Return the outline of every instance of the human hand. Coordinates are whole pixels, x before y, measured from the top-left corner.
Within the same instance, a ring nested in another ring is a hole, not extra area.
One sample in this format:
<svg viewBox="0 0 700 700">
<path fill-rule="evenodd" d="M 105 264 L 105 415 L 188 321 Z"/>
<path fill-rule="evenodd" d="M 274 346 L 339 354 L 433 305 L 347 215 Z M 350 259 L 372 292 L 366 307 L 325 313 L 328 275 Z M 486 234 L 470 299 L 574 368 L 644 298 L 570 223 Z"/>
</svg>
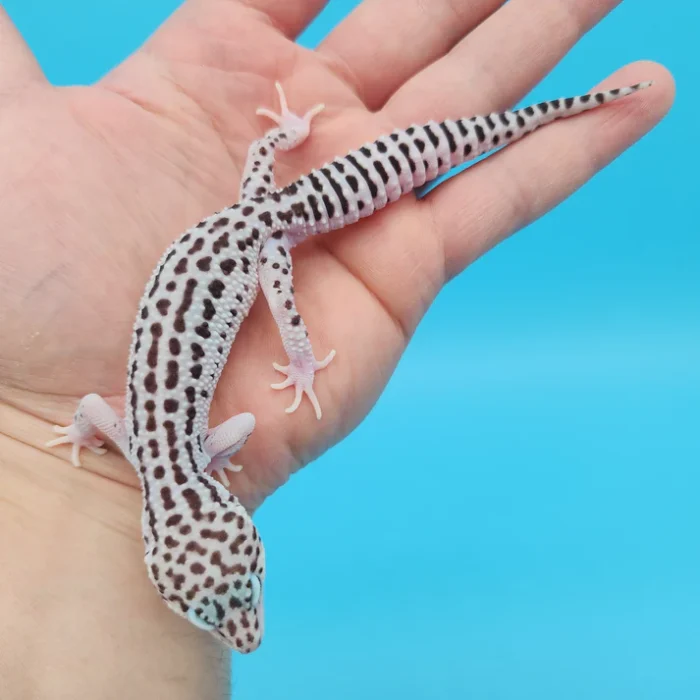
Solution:
<svg viewBox="0 0 700 700">
<path fill-rule="evenodd" d="M 254 114 L 257 106 L 275 107 L 274 80 L 282 81 L 293 109 L 302 112 L 320 101 L 327 105 L 305 146 L 280 158 L 276 181 L 282 185 L 318 164 L 398 126 L 507 108 L 525 94 L 584 32 L 617 3 L 610 0 L 548 0 L 544 2 L 485 0 L 470 3 L 367 0 L 313 52 L 294 45 L 293 38 L 324 3 L 319 0 L 189 0 L 143 48 L 94 86 L 56 89 L 46 83 L 32 56 L 0 14 L 0 133 L 5 153 L 0 173 L 1 203 L 0 257 L 5 272 L 0 280 L 0 397 L 22 410 L 54 422 L 66 422 L 81 395 L 94 391 L 123 404 L 127 353 L 136 306 L 150 272 L 166 246 L 192 223 L 235 200 L 247 148 L 269 125 Z M 629 66 L 604 82 L 608 88 L 654 79 L 654 88 L 573 120 L 551 125 L 440 187 L 420 202 L 411 196 L 349 229 L 314 238 L 294 253 L 297 300 L 319 356 L 336 347 L 339 356 L 315 384 L 325 413 L 320 424 L 306 402 L 292 417 L 283 412 L 289 400 L 268 388 L 277 378 L 271 363 L 284 357 L 272 319 L 260 298 L 235 343 L 214 399 L 212 425 L 241 410 L 255 413 L 258 427 L 238 458 L 245 471 L 232 476 L 232 490 L 253 508 L 298 469 L 348 433 L 361 420 L 381 392 L 417 323 L 444 283 L 495 244 L 547 211 L 652 127 L 671 105 L 674 83 L 664 68 L 648 63 Z M 119 458 L 84 456 L 86 466 L 137 486 L 135 478 Z M 37 446 L 51 436 L 36 435 Z"/>
</svg>

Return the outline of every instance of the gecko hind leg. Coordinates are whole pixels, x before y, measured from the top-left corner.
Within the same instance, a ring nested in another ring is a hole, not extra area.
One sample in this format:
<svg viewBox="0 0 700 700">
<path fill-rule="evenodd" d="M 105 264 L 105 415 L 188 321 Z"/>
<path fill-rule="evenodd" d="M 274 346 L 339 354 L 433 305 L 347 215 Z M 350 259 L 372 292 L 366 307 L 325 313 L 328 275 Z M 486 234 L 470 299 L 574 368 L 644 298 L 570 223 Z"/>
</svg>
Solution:
<svg viewBox="0 0 700 700">
<path fill-rule="evenodd" d="M 73 422 L 67 426 L 54 426 L 54 431 L 62 436 L 46 443 L 47 448 L 65 444 L 72 444 L 71 461 L 75 467 L 81 467 L 80 456 L 80 451 L 84 446 L 100 456 L 107 451 L 102 447 L 105 442 L 96 435 L 100 432 L 114 442 L 125 455 L 127 451 L 127 442 L 126 433 L 123 421 L 106 402 L 103 398 L 96 394 L 89 394 L 82 398 L 74 415 Z"/>
<path fill-rule="evenodd" d="M 241 449 L 255 428 L 255 417 L 250 413 L 241 413 L 230 418 L 226 421 L 208 431 L 204 440 L 204 450 L 210 456 L 211 460 L 205 471 L 211 476 L 218 475 L 224 485 L 229 486 L 229 481 L 225 469 L 236 473 L 243 468 L 239 465 L 232 465 L 229 461 L 230 457 Z"/>
<path fill-rule="evenodd" d="M 296 307 L 292 277 L 291 245 L 287 237 L 275 234 L 264 245 L 259 258 L 259 276 L 260 284 L 279 330 L 284 348 L 290 363 L 284 366 L 273 363 L 274 369 L 288 376 L 283 382 L 271 385 L 273 389 L 280 390 L 294 386 L 295 396 L 292 404 L 286 409 L 286 413 L 293 413 L 300 405 L 304 395 L 308 397 L 319 421 L 323 415 L 313 387 L 316 372 L 328 366 L 335 356 L 334 349 L 322 360 L 316 359 L 304 322 Z"/>
</svg>

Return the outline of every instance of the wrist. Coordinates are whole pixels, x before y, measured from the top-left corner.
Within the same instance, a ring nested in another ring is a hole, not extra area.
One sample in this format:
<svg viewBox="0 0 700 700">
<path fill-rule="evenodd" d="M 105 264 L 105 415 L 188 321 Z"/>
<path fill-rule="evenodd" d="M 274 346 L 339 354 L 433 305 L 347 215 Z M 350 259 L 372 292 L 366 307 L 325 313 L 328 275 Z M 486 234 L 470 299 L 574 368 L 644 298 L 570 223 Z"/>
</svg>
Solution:
<svg viewBox="0 0 700 700">
<path fill-rule="evenodd" d="M 77 699 L 103 696 L 106 688 L 115 688 L 125 697 L 218 698 L 228 697 L 230 655 L 207 635 L 171 613 L 160 601 L 145 572 L 140 528 L 141 512 L 141 491 L 125 482 L 133 474 L 121 475 L 121 483 L 106 474 L 73 468 L 69 462 L 35 448 L 50 431 L 50 424 L 4 405 L 0 406 L 0 530 L 3 534 L 0 547 L 0 617 L 5 631 L 0 640 L 0 683 L 9 698 L 31 696 L 39 698 L 68 697 Z M 130 471 L 125 461 L 112 454 L 116 464 L 100 464 L 99 470 Z M 32 693 L 27 687 L 26 668 L 32 668 Z"/>
</svg>

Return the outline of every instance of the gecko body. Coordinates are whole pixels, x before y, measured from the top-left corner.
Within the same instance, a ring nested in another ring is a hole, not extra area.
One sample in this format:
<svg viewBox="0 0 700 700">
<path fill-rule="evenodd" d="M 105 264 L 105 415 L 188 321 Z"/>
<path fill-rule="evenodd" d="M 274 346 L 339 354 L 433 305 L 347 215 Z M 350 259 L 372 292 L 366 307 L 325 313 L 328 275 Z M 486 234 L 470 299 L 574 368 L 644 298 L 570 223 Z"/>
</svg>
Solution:
<svg viewBox="0 0 700 700">
<path fill-rule="evenodd" d="M 208 422 L 212 396 L 235 337 L 261 287 L 277 323 L 290 364 L 274 366 L 287 377 L 273 388 L 295 387 L 295 398 L 287 412 L 293 412 L 307 395 L 319 419 L 322 413 L 313 389 L 314 374 L 333 360 L 333 350 L 322 361 L 315 358 L 303 320 L 296 307 L 292 277 L 291 249 L 306 238 L 354 223 L 466 161 L 516 140 L 551 121 L 589 110 L 648 86 L 646 82 L 631 87 L 541 103 L 524 109 L 412 126 L 384 135 L 278 189 L 273 181 L 274 152 L 294 148 L 307 139 L 312 118 L 322 109 L 318 105 L 300 118 L 289 111 L 280 87 L 281 114 L 258 110 L 279 124 L 251 145 L 243 175 L 239 202 L 202 220 L 187 231 L 167 249 L 150 277 L 138 308 L 127 367 L 125 416 L 121 418 L 95 393 L 82 398 L 70 427 L 55 427 L 62 435 L 48 445 L 73 444 L 73 461 L 78 467 L 80 447 L 102 452 L 100 433 L 115 442 L 139 474 L 143 497 L 142 525 L 148 574 L 163 600 L 174 611 L 243 654 L 258 648 L 263 634 L 264 547 L 254 524 L 241 503 L 212 475 L 219 474 L 224 481 L 229 458 L 243 445 L 256 424 L 252 414 L 242 413 L 210 430 Z"/>
</svg>

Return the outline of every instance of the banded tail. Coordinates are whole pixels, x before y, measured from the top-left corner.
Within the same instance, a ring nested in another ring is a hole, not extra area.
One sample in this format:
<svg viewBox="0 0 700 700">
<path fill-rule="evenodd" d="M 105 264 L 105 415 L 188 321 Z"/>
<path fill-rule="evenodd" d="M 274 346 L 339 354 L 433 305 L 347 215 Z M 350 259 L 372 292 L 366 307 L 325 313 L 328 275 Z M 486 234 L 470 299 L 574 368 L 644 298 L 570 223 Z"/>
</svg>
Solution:
<svg viewBox="0 0 700 700">
<path fill-rule="evenodd" d="M 309 173 L 281 191 L 291 207 L 290 214 L 306 234 L 324 232 L 351 224 L 396 200 L 402 195 L 433 180 L 453 168 L 492 150 L 511 143 L 542 126 L 558 119 L 573 116 L 616 100 L 650 86 L 652 82 L 648 81 L 631 86 L 573 97 L 556 99 L 523 108 L 460 119 L 416 125 L 383 136 Z"/>
</svg>

